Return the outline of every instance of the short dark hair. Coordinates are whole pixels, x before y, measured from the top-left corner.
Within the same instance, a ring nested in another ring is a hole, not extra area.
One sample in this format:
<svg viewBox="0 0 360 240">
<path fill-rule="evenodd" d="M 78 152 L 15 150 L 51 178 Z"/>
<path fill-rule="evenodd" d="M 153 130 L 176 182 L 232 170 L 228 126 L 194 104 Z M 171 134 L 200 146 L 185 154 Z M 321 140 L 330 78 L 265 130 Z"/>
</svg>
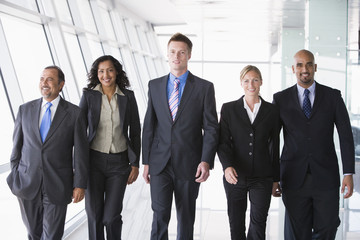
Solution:
<svg viewBox="0 0 360 240">
<path fill-rule="evenodd" d="M 183 42 L 187 44 L 189 52 L 191 53 L 193 44 L 192 43 L 190 39 L 186 36 L 178 32 L 179 33 L 176 33 L 172 36 L 168 42 L 168 47 L 170 43 L 170 42 L 174 41 Z"/>
<path fill-rule="evenodd" d="M 61 82 L 65 82 L 65 76 L 63 72 L 60 67 L 59 67 L 55 65 L 51 65 L 44 68 L 45 69 L 56 69 L 58 73 L 59 85 Z"/>
<path fill-rule="evenodd" d="M 126 88 L 130 87 L 130 83 L 126 74 L 121 64 L 117 59 L 110 55 L 105 55 L 96 59 L 93 63 L 90 71 L 87 76 L 88 78 L 88 82 L 87 89 L 94 89 L 100 82 L 98 78 L 98 67 L 100 63 L 106 61 L 110 60 L 113 64 L 117 73 L 116 79 L 116 83 L 120 89 L 120 90 L 124 90 Z"/>
</svg>

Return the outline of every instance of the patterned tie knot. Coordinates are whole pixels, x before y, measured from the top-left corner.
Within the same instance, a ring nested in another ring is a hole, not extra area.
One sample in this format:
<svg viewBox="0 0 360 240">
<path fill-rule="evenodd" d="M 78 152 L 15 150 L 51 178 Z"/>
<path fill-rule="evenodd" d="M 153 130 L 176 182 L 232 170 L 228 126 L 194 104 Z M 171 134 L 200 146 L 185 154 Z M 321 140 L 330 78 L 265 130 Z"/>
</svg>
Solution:
<svg viewBox="0 0 360 240">
<path fill-rule="evenodd" d="M 180 83 L 180 80 L 177 78 L 175 78 L 174 81 L 174 89 L 178 87 Z"/>
<path fill-rule="evenodd" d="M 308 89 L 305 89 L 304 91 L 305 97 L 309 97 L 308 96 L 310 92 Z"/>
<path fill-rule="evenodd" d="M 311 104 L 309 97 L 309 95 L 310 91 L 307 89 L 305 89 L 304 92 L 303 109 L 303 111 L 306 117 L 309 118 L 310 118 L 311 113 L 312 109 Z"/>
</svg>

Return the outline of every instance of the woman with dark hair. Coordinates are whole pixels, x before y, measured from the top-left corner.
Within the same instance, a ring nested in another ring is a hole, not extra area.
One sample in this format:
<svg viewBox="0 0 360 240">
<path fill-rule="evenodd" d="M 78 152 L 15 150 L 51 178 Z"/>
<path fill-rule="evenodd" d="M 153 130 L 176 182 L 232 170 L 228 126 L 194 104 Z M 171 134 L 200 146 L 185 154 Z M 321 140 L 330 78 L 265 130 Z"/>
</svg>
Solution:
<svg viewBox="0 0 360 240">
<path fill-rule="evenodd" d="M 85 112 L 87 117 L 88 139 L 90 146 L 90 171 L 88 185 L 86 192 L 85 203 L 85 207 L 88 219 L 89 240 L 99 240 L 104 239 L 104 225 L 106 228 L 106 233 L 107 239 L 121 239 L 122 222 L 122 218 L 121 214 L 123 205 L 123 201 L 126 185 L 132 183 L 137 179 L 139 171 L 140 142 L 140 123 L 137 104 L 133 91 L 126 89 L 131 86 L 121 63 L 112 56 L 106 55 L 95 60 L 88 75 L 88 83 L 87 88 L 84 88 L 83 95 L 80 102 L 80 106 Z"/>
<path fill-rule="evenodd" d="M 239 99 L 232 102 L 226 103 L 222 106 L 220 122 L 220 137 L 218 151 L 218 155 L 224 170 L 224 185 L 227 199 L 231 238 L 233 240 L 243 240 L 248 239 L 265 240 L 265 234 L 266 222 L 271 199 L 271 195 L 278 197 L 281 195 L 279 180 L 279 111 L 276 106 L 266 101 L 260 97 L 260 87 L 262 83 L 261 73 L 257 67 L 248 64 L 240 73 L 240 82 L 245 94 Z M 248 194 L 250 203 L 250 222 L 248 232 L 246 236 L 245 220 L 247 205 L 247 198 Z"/>
</svg>

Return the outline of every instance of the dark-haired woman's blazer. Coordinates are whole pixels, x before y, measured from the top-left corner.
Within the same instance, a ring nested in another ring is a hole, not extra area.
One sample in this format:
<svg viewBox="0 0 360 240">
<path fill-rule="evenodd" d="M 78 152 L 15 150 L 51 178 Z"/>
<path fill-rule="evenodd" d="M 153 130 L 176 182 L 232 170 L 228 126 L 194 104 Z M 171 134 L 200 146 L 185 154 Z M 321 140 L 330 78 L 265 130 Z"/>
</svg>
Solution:
<svg viewBox="0 0 360 240">
<path fill-rule="evenodd" d="M 141 145 L 141 130 L 138 109 L 135 97 L 133 91 L 125 89 L 121 90 L 125 96 L 117 95 L 117 101 L 119 109 L 120 119 L 120 123 L 122 126 L 123 133 L 126 139 L 128 147 L 128 155 L 131 166 L 139 167 L 139 161 Z M 96 134 L 96 131 L 99 123 L 100 117 L 101 108 L 102 100 L 102 94 L 98 91 L 92 89 L 83 91 L 83 96 L 80 102 L 80 107 L 85 111 L 87 119 L 88 131 L 88 141 L 90 145 Z"/>
</svg>

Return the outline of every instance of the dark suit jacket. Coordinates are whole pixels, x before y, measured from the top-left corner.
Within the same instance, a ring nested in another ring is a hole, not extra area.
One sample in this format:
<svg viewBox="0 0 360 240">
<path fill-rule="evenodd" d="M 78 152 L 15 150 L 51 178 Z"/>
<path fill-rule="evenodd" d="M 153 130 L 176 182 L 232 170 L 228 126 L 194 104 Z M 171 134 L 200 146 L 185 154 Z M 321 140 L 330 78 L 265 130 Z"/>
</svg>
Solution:
<svg viewBox="0 0 360 240">
<path fill-rule="evenodd" d="M 168 75 L 155 79 L 149 82 L 148 107 L 144 121 L 143 136 L 143 164 L 149 164 L 150 175 L 157 175 L 162 171 L 170 160 L 177 178 L 189 180 L 195 179 L 196 170 L 199 163 L 202 161 L 209 163 L 212 168 L 216 151 L 218 139 L 218 125 L 213 84 L 189 73 L 181 99 L 177 114 L 174 123 L 169 109 L 166 87 L 167 87 Z"/>
<path fill-rule="evenodd" d="M 73 188 L 86 188 L 88 177 L 88 157 L 89 151 L 86 139 L 86 132 L 85 117 L 80 108 L 66 101 L 61 98 L 51 125 L 50 129 L 44 142 L 41 140 L 39 128 L 39 118 L 42 99 L 32 101 L 20 106 L 16 120 L 13 138 L 14 143 L 11 158 L 11 172 L 7 179 L 8 184 L 13 193 L 20 198 L 30 200 L 32 200 L 43 186 L 51 202 L 55 204 L 63 205 L 71 202 L 72 196 Z"/>
<path fill-rule="evenodd" d="M 117 101 L 119 109 L 120 119 L 120 123 L 122 127 L 123 133 L 126 139 L 128 147 L 128 155 L 130 163 L 133 166 L 139 167 L 139 162 L 141 142 L 140 137 L 141 130 L 138 109 L 135 97 L 133 91 L 125 89 L 121 90 L 125 96 L 117 95 Z M 101 107 L 102 101 L 102 94 L 98 91 L 89 89 L 84 91 L 79 105 L 81 109 L 83 109 L 87 117 L 88 135 L 88 141 L 90 144 L 95 137 L 100 118 Z"/>
<path fill-rule="evenodd" d="M 339 136 L 343 169 L 343 173 L 354 173 L 354 144 L 350 122 L 347 110 L 339 90 L 333 89 L 323 85 L 316 83 L 315 97 L 311 116 L 308 120 L 303 112 L 298 99 L 297 89 L 296 85 L 275 94 L 274 95 L 274 103 L 279 107 L 282 127 L 283 127 L 284 145 L 281 157 L 281 184 L 283 188 L 290 188 L 295 189 L 301 186 L 305 178 L 309 166 L 315 183 L 314 187 L 325 190 L 341 186 L 340 185 L 339 167 L 333 139 L 335 123 Z"/>
<path fill-rule="evenodd" d="M 244 107 L 243 96 L 239 100 L 227 103 L 222 106 L 220 122 L 220 140 L 218 150 L 218 155 L 224 170 L 228 167 L 234 167 L 239 176 L 252 177 L 272 177 L 274 182 L 278 182 L 280 178 L 279 157 L 279 111 L 275 106 L 261 99 L 262 102 L 258 113 L 253 123 L 251 123 L 246 110 Z"/>
</svg>

